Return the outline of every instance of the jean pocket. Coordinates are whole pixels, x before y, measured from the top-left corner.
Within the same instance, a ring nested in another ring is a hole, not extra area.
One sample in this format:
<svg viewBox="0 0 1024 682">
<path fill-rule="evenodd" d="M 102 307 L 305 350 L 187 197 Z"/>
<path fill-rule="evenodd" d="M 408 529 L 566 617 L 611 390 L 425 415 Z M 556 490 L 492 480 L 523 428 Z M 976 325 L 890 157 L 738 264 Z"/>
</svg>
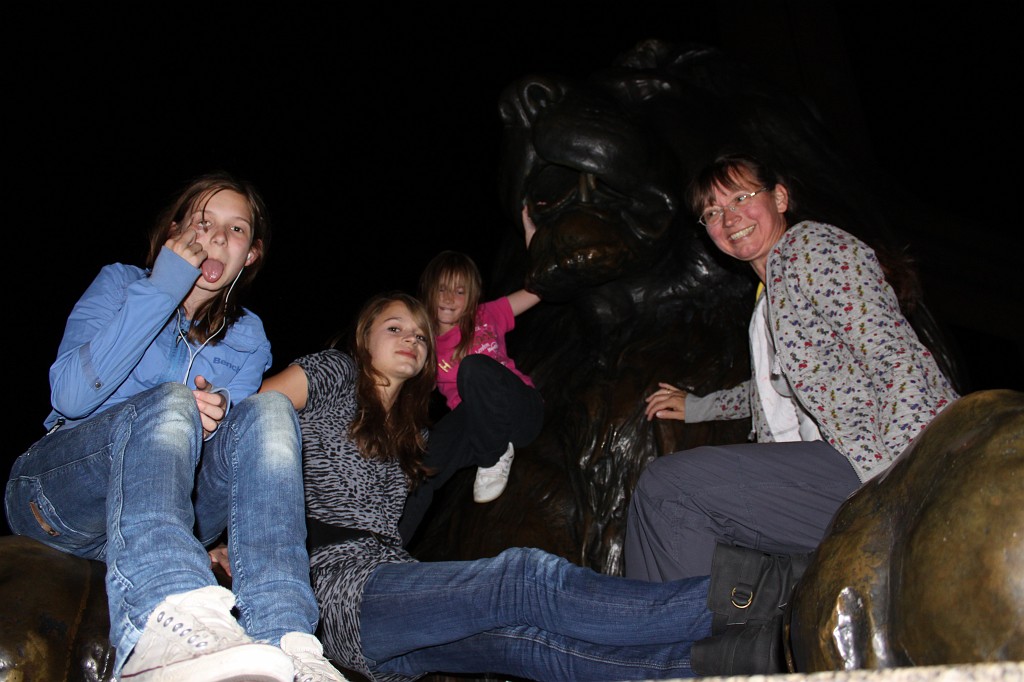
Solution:
<svg viewBox="0 0 1024 682">
<path fill-rule="evenodd" d="M 95 547 L 105 534 L 105 523 L 99 533 L 86 530 L 72 524 L 54 505 L 44 492 L 43 487 L 36 477 L 21 477 L 8 482 L 5 504 L 9 524 L 14 532 L 40 541 L 45 544 L 61 551 L 77 554 L 82 554 L 84 550 Z"/>
</svg>

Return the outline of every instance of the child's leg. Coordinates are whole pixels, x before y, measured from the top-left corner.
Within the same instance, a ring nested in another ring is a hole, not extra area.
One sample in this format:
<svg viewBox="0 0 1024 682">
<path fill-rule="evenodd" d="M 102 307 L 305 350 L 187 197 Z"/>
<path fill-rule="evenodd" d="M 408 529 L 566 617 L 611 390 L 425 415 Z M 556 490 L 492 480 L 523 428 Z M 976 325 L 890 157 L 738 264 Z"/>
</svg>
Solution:
<svg viewBox="0 0 1024 682">
<path fill-rule="evenodd" d="M 530 679 L 606 680 L 688 676 L 690 644 L 710 635 L 711 615 L 706 606 L 709 580 L 705 577 L 667 583 L 644 582 L 603 575 L 537 549 L 514 548 L 488 559 L 472 561 L 385 564 L 376 568 L 365 585 L 360 613 L 363 652 L 372 671 L 416 675 L 437 670 L 512 674 Z"/>
<path fill-rule="evenodd" d="M 61 429 L 43 438 L 15 463 L 7 490 L 7 512 L 13 530 L 61 550 L 107 563 L 107 591 L 111 624 L 110 640 L 117 651 L 115 668 L 118 672 L 146 626 L 150 614 L 165 597 L 215 584 L 206 552 L 193 534 L 194 513 L 190 497 L 203 434 L 194 395 L 185 385 L 169 383 L 150 389 L 78 426 Z"/>
<path fill-rule="evenodd" d="M 539 435 L 543 422 L 544 405 L 540 393 L 494 359 L 483 355 L 469 355 L 459 365 L 458 386 L 462 402 L 456 410 L 465 407 L 467 414 L 464 424 L 470 431 L 468 446 L 473 450 L 474 463 L 480 467 L 492 467 L 505 451 L 510 442 L 519 449 L 528 445 Z"/>
<path fill-rule="evenodd" d="M 196 509 L 198 535 L 204 543 L 213 543 L 227 526 L 229 555 L 232 571 L 232 586 L 243 627 L 253 639 L 277 644 L 282 635 L 291 632 L 313 633 L 317 620 L 317 606 L 309 582 L 309 559 L 305 547 L 305 521 L 301 461 L 300 426 L 286 397 L 272 392 L 252 396 L 234 406 L 216 433 L 205 445 L 197 482 Z"/>
<path fill-rule="evenodd" d="M 439 489 L 458 471 L 475 465 L 475 452 L 469 447 L 467 413 L 462 403 L 439 420 L 431 430 L 424 462 L 437 473 L 421 483 L 408 495 L 398 529 L 404 543 L 409 544 L 432 502 L 435 491 Z"/>
<path fill-rule="evenodd" d="M 488 503 L 498 498 L 504 491 L 508 482 L 516 446 L 522 447 L 532 442 L 539 432 L 543 419 L 543 404 L 538 391 L 528 386 L 515 375 L 497 362 L 483 356 L 476 356 L 482 359 L 472 365 L 472 372 L 464 372 L 465 367 L 460 367 L 459 380 L 460 394 L 473 405 L 483 405 L 477 417 L 482 432 L 494 436 L 507 436 L 508 443 L 495 459 L 490 449 L 481 447 L 478 451 L 478 467 L 473 489 L 473 499 L 479 503 Z"/>
<path fill-rule="evenodd" d="M 462 402 L 440 420 L 431 431 L 425 463 L 438 472 L 419 486 L 408 497 L 399 530 L 404 542 L 409 542 L 430 505 L 435 491 L 439 489 L 459 470 L 470 467 L 489 467 L 495 465 L 511 443 L 517 447 L 525 447 L 539 434 L 543 421 L 543 403 L 539 391 L 523 383 L 520 378 L 489 356 L 469 355 L 459 365 L 458 384 Z"/>
</svg>

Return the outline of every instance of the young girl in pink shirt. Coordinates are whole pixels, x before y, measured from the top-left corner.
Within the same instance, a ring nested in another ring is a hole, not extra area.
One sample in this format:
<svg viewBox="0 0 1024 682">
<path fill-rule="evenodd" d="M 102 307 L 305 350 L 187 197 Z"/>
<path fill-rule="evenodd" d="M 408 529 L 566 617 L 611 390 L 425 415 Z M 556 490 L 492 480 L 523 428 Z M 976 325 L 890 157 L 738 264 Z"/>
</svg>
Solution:
<svg viewBox="0 0 1024 682">
<path fill-rule="evenodd" d="M 537 295 L 522 289 L 492 301 L 481 302 L 482 278 L 474 261 L 465 253 L 445 250 L 433 258 L 420 276 L 420 297 L 433 317 L 438 361 L 437 388 L 445 398 L 450 412 L 440 419 L 431 431 L 425 463 L 437 472 L 409 496 L 400 527 L 403 538 L 408 542 L 430 504 L 434 491 L 442 486 L 456 471 L 469 466 L 478 467 L 473 489 L 475 502 L 488 503 L 500 496 L 506 487 L 516 447 L 525 447 L 537 437 L 543 422 L 543 402 L 530 377 L 518 370 L 507 352 L 505 335 L 514 328 L 516 316 L 536 305 L 541 300 Z M 523 212 L 528 244 L 534 230 L 532 222 Z"/>
</svg>

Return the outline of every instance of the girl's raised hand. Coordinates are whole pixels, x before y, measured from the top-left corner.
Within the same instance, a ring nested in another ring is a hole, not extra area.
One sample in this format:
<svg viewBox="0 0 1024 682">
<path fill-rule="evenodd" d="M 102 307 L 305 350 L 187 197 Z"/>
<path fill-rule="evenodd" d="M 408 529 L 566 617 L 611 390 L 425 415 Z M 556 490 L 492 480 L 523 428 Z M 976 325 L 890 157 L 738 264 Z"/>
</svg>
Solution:
<svg viewBox="0 0 1024 682">
<path fill-rule="evenodd" d="M 650 422 L 653 418 L 685 421 L 685 400 L 687 392 L 670 384 L 659 382 L 659 389 L 646 398 L 646 418 Z"/>
<path fill-rule="evenodd" d="M 189 262 L 194 267 L 199 268 L 206 259 L 208 255 L 203 245 L 197 239 L 198 232 L 191 223 L 176 235 L 171 237 L 165 242 L 165 246 Z"/>
<path fill-rule="evenodd" d="M 524 205 L 522 209 L 522 221 L 524 229 L 526 245 L 528 249 L 537 228 L 530 217 L 527 206 Z"/>
</svg>

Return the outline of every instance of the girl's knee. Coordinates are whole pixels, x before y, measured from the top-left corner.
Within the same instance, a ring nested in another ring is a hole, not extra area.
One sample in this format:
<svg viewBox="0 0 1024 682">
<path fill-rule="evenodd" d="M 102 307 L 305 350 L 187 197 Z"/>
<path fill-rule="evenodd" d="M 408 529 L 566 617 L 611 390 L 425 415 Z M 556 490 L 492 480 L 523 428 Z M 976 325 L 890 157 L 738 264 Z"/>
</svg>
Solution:
<svg viewBox="0 0 1024 682">
<path fill-rule="evenodd" d="M 299 429 L 296 413 L 289 399 L 281 393 L 274 391 L 259 393 L 249 396 L 232 407 L 227 418 L 234 422 L 245 421 L 251 424 L 258 424 L 263 429 L 274 432 L 282 431 L 287 432 Z"/>
<path fill-rule="evenodd" d="M 293 409 L 289 398 L 282 393 L 275 391 L 267 391 L 269 392 L 255 394 L 247 398 L 257 402 L 269 410 L 284 412 L 292 411 Z"/>
<path fill-rule="evenodd" d="M 255 394 L 247 398 L 243 403 L 252 406 L 258 418 L 276 423 L 290 424 L 296 421 L 295 411 L 290 400 L 284 394 L 274 391 Z"/>
<path fill-rule="evenodd" d="M 144 392 L 131 399 L 127 404 L 131 408 L 122 412 L 123 424 L 131 423 L 131 432 L 140 433 L 152 431 L 153 434 L 179 434 L 182 429 L 194 430 L 201 434 L 201 419 L 196 399 L 191 389 L 183 384 L 172 382 L 166 382 Z"/>
<path fill-rule="evenodd" d="M 537 548 L 517 547 L 506 549 L 495 558 L 504 564 L 506 572 L 526 578 L 541 576 L 546 576 L 545 580 L 554 576 L 563 564 L 569 563 L 566 559 Z"/>
<path fill-rule="evenodd" d="M 457 382 L 460 393 L 472 385 L 481 384 L 492 388 L 505 378 L 505 373 L 518 380 L 513 373 L 492 357 L 480 354 L 472 354 L 467 356 L 460 362 Z"/>
<path fill-rule="evenodd" d="M 221 425 L 221 431 L 229 431 L 240 444 L 236 448 L 238 456 L 252 462 L 265 459 L 273 467 L 292 468 L 297 464 L 301 467 L 301 433 L 295 410 L 287 397 L 277 391 L 251 395 L 234 406 Z"/>
<path fill-rule="evenodd" d="M 475 353 L 464 357 L 460 364 L 460 374 L 463 368 L 469 367 L 471 371 L 487 371 L 496 367 L 503 367 L 498 361 L 486 355 Z"/>
<path fill-rule="evenodd" d="M 175 382 L 165 382 L 143 393 L 145 400 L 151 400 L 159 409 L 172 410 L 189 410 L 195 406 L 197 411 L 195 395 L 187 385 Z"/>
</svg>

